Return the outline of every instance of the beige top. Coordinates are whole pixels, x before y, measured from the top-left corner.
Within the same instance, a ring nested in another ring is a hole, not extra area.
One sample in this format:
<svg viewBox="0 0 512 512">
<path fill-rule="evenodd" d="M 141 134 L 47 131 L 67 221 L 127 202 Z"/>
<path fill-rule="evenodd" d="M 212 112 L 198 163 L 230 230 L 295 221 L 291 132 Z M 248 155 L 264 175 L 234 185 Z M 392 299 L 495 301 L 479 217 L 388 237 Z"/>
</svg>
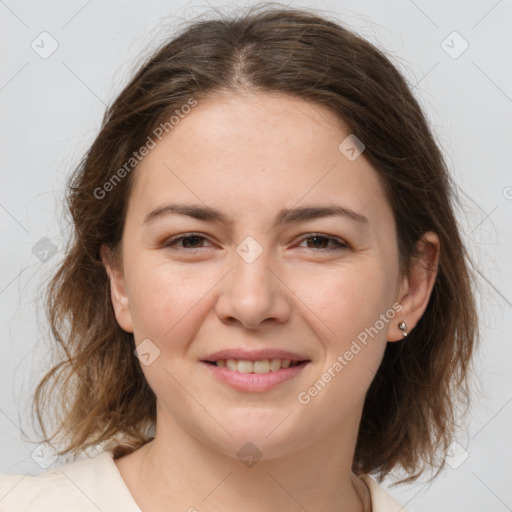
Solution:
<svg viewBox="0 0 512 512">
<path fill-rule="evenodd" d="M 105 451 L 95 457 L 81 460 L 59 467 L 48 470 L 36 476 L 26 475 L 0 475 L 0 512 L 141 512 L 129 491 L 114 461 L 112 451 Z M 388 494 L 368 475 L 361 475 L 361 479 L 370 491 L 372 512 L 408 512 Z"/>
</svg>

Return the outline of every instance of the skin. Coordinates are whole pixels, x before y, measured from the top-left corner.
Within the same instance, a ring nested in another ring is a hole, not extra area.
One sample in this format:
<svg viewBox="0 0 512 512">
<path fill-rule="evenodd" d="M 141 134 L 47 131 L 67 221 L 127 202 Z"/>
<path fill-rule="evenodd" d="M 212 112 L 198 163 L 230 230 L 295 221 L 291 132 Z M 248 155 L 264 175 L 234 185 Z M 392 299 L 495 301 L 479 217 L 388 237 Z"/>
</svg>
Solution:
<svg viewBox="0 0 512 512">
<path fill-rule="evenodd" d="M 287 95 L 242 93 L 200 102 L 140 163 L 129 202 L 122 241 L 122 262 L 117 267 L 104 250 L 104 261 L 111 281 L 112 301 L 119 326 L 133 334 L 137 345 L 149 338 L 161 355 L 142 369 L 157 398 L 156 439 L 115 463 L 139 507 L 145 511 L 194 510 L 255 511 L 369 511 L 368 492 L 364 484 L 350 472 L 366 392 L 380 364 L 387 342 L 404 342 L 398 323 L 405 319 L 410 332 L 426 309 L 436 274 L 425 269 L 436 267 L 439 250 L 438 237 L 429 231 L 418 243 L 422 255 L 407 276 L 400 275 L 394 217 L 378 175 L 363 155 L 350 162 L 337 148 L 350 132 L 329 110 Z M 294 378 L 267 392 L 251 393 L 234 390 L 215 379 L 200 360 L 212 352 L 227 348 L 277 348 L 297 352 L 312 361 Z M 374 325 L 380 316 L 396 304 L 402 308 L 306 406 L 298 402 L 298 394 L 310 388 L 365 329 Z M 366 224 L 343 216 L 324 217 L 272 227 L 273 219 L 282 208 L 340 205 L 367 217 Z M 180 214 L 164 215 L 145 225 L 145 216 L 164 203 L 186 203 L 218 209 L 232 222 L 199 220 Z M 246 262 L 235 249 L 248 235 L 253 237 L 264 251 L 253 263 Z M 241 463 L 236 453 L 249 441 L 264 455 L 252 468 Z M 193 233 L 205 238 L 180 241 L 165 247 L 171 238 Z M 328 251 L 337 241 L 348 244 L 339 251 Z M 335 239 L 311 239 L 315 233 Z"/>
</svg>

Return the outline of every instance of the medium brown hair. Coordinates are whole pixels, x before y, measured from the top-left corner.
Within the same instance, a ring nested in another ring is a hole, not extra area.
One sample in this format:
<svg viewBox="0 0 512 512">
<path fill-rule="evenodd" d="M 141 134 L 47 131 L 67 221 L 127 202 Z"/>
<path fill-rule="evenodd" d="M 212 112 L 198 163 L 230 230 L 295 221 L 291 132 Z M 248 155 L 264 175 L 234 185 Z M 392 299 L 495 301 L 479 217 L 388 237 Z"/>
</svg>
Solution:
<svg viewBox="0 0 512 512">
<path fill-rule="evenodd" d="M 134 351 L 134 336 L 120 329 L 111 302 L 109 280 L 101 258 L 102 245 L 116 253 L 120 246 L 127 204 L 136 167 L 130 159 L 153 135 L 155 129 L 193 99 L 199 102 L 220 93 L 284 93 L 329 108 L 365 145 L 364 154 L 382 180 L 394 214 L 402 273 L 407 271 L 415 253 L 415 244 L 427 230 L 439 235 L 440 254 L 435 283 L 426 311 L 405 341 L 387 344 L 384 359 L 366 396 L 352 470 L 383 477 L 395 467 L 403 467 L 411 481 L 427 466 L 442 467 L 436 455 L 447 450 L 455 425 L 455 405 L 468 403 L 468 369 L 478 330 L 469 262 L 454 215 L 455 194 L 443 158 L 421 109 L 399 71 L 379 49 L 340 24 L 311 11 L 264 5 L 240 14 L 197 21 L 184 28 L 147 59 L 105 113 L 100 132 L 68 183 L 67 203 L 74 228 L 65 258 L 46 289 L 46 309 L 61 360 L 46 374 L 36 389 L 34 400 L 36 415 L 47 443 L 60 434 L 64 439 L 59 454 L 72 453 L 113 439 L 117 455 L 135 449 L 153 439 L 150 430 L 156 419 L 156 398 L 145 379 Z M 48 404 L 55 418 L 54 433 L 49 437 L 42 413 Z"/>
</svg>

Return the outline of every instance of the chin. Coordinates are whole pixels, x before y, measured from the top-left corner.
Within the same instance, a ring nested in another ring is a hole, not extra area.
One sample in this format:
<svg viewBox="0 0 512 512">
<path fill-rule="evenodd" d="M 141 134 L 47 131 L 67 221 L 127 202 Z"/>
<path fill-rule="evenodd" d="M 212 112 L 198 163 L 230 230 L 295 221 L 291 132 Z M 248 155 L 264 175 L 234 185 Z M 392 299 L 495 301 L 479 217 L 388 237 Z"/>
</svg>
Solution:
<svg viewBox="0 0 512 512">
<path fill-rule="evenodd" d="M 300 427 L 294 423 L 297 419 L 289 412 L 293 409 L 274 411 L 259 411 L 253 408 L 239 409 L 223 416 L 223 424 L 228 432 L 219 426 L 213 431 L 205 425 L 205 429 L 198 433 L 205 443 L 218 452 L 237 458 L 242 462 L 259 459 L 269 460 L 287 456 L 307 446 L 311 437 L 307 435 L 307 426 L 303 424 Z"/>
</svg>

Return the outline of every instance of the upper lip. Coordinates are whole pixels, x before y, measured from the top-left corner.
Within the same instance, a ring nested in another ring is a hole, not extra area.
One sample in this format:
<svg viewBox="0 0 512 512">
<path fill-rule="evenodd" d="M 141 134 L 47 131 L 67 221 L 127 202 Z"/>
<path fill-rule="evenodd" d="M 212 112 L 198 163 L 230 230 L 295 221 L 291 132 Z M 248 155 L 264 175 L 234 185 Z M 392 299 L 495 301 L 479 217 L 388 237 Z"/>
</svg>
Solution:
<svg viewBox="0 0 512 512">
<path fill-rule="evenodd" d="M 210 354 L 201 360 L 213 362 L 230 359 L 241 360 L 255 361 L 268 359 L 269 360 L 273 359 L 290 360 L 294 362 L 310 360 L 306 357 L 296 353 L 284 350 L 274 349 L 261 349 L 257 350 L 237 349 L 225 349 Z"/>
</svg>

